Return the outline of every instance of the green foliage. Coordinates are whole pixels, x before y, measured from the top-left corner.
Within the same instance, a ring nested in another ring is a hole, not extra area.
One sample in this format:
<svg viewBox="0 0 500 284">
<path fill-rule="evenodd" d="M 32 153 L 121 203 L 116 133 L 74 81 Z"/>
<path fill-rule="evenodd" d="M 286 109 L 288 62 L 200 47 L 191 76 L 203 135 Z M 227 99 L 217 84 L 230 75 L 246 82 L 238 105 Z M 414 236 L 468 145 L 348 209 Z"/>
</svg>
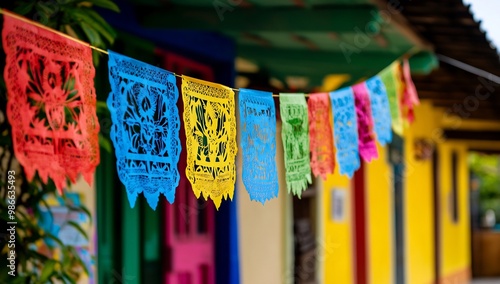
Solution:
<svg viewBox="0 0 500 284">
<path fill-rule="evenodd" d="M 16 256 L 16 277 L 8 276 L 7 255 L 9 249 L 5 241 L 8 236 L 5 231 L 0 232 L 0 283 L 76 283 L 81 273 L 88 273 L 87 268 L 83 263 L 74 247 L 65 245 L 58 237 L 44 231 L 40 226 L 41 207 L 47 208 L 45 199 L 48 195 L 57 194 L 55 186 L 51 180 L 45 185 L 36 174 L 32 181 L 28 182 L 25 173 L 18 163 L 14 155 L 10 125 L 6 116 L 7 99 L 5 83 L 0 75 L 0 228 L 4 229 L 9 220 L 7 199 L 9 180 L 8 171 L 15 170 L 16 202 L 15 212 L 16 232 L 15 246 Z M 21 1 L 12 1 L 2 7 L 7 9 L 89 43 L 94 46 L 105 49 L 113 43 L 116 33 L 110 25 L 95 11 L 93 7 L 99 7 L 118 12 L 118 7 L 110 0 L 25 0 Z M 91 219 L 89 210 L 83 206 L 76 206 L 66 203 L 69 210 L 84 213 Z M 73 227 L 87 238 L 85 232 L 77 223 L 70 221 L 66 225 Z M 110 151 L 111 146 L 109 141 L 100 136 L 99 140 L 103 148 Z M 5 66 L 5 55 L 0 45 L 0 66 Z M 108 113 L 104 103 L 99 102 L 98 112 Z M 41 245 L 47 249 L 44 253 L 34 250 L 36 245 Z M 95 66 L 99 63 L 99 55 L 94 52 L 93 57 Z M 45 244 L 50 240 L 56 243 L 56 247 L 49 247 Z M 59 252 L 59 258 L 54 260 L 51 256 L 55 251 Z"/>
<path fill-rule="evenodd" d="M 479 188 L 480 208 L 482 215 L 486 210 L 491 209 L 495 211 L 498 220 L 500 223 L 500 156 L 496 155 L 485 155 L 477 153 L 471 153 L 469 156 L 469 164 L 472 175 L 479 180 Z"/>
<path fill-rule="evenodd" d="M 480 195 L 481 199 L 500 199 L 500 157 L 495 155 L 484 155 L 476 153 L 472 153 L 469 157 L 469 162 L 470 168 L 472 172 L 480 181 Z"/>
<path fill-rule="evenodd" d="M 41 23 L 44 25 L 60 31 L 89 43 L 94 46 L 104 49 L 113 43 L 116 36 L 116 32 L 93 8 L 98 7 L 109 9 L 116 12 L 120 12 L 118 6 L 110 0 L 51 0 L 41 1 L 25 0 L 23 1 L 13 1 L 16 3 L 13 12 L 17 13 Z M 97 65 L 101 54 L 96 51 L 93 52 L 94 63 Z"/>
</svg>

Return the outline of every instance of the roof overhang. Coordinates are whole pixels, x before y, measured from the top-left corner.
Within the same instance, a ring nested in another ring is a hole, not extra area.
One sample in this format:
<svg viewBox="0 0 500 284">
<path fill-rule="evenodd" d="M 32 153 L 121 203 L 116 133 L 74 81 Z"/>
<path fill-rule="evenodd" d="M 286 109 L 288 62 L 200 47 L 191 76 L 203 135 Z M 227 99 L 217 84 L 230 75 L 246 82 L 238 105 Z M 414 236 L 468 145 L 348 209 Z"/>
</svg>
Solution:
<svg viewBox="0 0 500 284">
<path fill-rule="evenodd" d="M 365 0 L 348 1 L 344 0 L 311 0 L 307 1 L 287 0 L 266 1 L 262 0 L 218 0 L 214 1 L 202 0 L 171 0 L 166 3 L 160 0 L 128 0 L 134 4 L 137 18 L 141 26 L 150 29 L 212 31 L 233 39 L 237 45 L 237 56 L 252 62 L 271 76 L 285 82 L 290 77 L 304 78 L 308 83 L 305 89 L 322 85 L 324 77 L 333 74 L 347 74 L 349 79 L 344 84 L 350 84 L 374 75 L 393 61 L 408 53 L 425 52 L 420 56 L 418 68 L 413 71 L 426 73 L 435 66 L 435 58 L 421 38 L 408 27 L 401 16 L 401 9 L 387 4 Z"/>
</svg>

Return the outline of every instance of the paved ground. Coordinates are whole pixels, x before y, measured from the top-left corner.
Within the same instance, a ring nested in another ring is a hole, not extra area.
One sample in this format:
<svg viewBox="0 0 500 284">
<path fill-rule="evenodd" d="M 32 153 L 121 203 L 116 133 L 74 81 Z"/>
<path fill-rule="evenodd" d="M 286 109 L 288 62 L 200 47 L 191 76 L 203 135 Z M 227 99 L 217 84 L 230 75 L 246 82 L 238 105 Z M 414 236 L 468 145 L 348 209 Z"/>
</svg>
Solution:
<svg viewBox="0 0 500 284">
<path fill-rule="evenodd" d="M 500 284 L 500 278 L 485 278 L 481 279 L 475 279 L 470 283 L 473 284 Z"/>
</svg>

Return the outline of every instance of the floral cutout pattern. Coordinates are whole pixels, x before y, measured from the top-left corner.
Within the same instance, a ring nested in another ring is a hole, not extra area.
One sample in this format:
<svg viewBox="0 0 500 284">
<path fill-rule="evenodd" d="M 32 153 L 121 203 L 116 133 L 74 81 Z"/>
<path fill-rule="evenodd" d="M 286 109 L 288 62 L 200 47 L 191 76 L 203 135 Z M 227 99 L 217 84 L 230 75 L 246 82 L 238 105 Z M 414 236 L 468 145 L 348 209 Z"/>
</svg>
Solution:
<svg viewBox="0 0 500 284">
<path fill-rule="evenodd" d="M 328 93 L 309 94 L 308 106 L 309 130 L 311 157 L 311 165 L 312 171 L 315 176 L 321 176 L 323 180 L 326 180 L 327 175 L 332 174 L 334 170 L 335 162 L 333 144 L 332 122 L 330 101 Z"/>
<path fill-rule="evenodd" d="M 276 118 L 274 101 L 272 97 L 272 93 L 246 89 L 239 89 L 239 106 L 241 141 L 241 145 L 243 157 L 242 168 L 242 179 L 251 200 L 255 200 L 263 204 L 267 201 L 278 196 L 278 180 L 276 162 Z"/>
<path fill-rule="evenodd" d="M 237 152 L 236 133 L 235 103 L 233 90 L 225 86 L 185 76 L 182 76 L 182 96 L 184 104 L 183 118 L 185 123 L 187 158 L 186 176 L 191 183 L 194 192 L 197 199 L 202 192 L 205 199 L 211 198 L 218 210 L 222 199 L 233 198 L 236 174 L 235 167 L 235 160 Z"/>
<path fill-rule="evenodd" d="M 308 116 L 307 105 L 304 94 L 292 94 L 280 93 L 280 111 L 282 123 L 282 137 L 284 149 L 286 180 L 288 191 L 296 195 L 300 198 L 302 193 L 312 181 L 311 173 L 309 149 L 308 120 Z"/>
<path fill-rule="evenodd" d="M 344 174 L 351 178 L 356 170 L 360 167 L 360 162 L 358 150 L 358 140 L 357 121 L 354 95 L 351 87 L 346 87 L 330 93 L 330 96 L 334 126 L 334 140 L 336 151 L 336 160 L 339 168 L 340 174 Z"/>
<path fill-rule="evenodd" d="M 381 145 L 385 145 L 392 141 L 391 120 L 391 114 L 389 108 L 389 103 L 385 87 L 379 76 L 375 76 L 366 81 L 367 90 L 368 88 L 370 102 L 374 124 L 374 130 L 376 134 L 377 139 Z"/>
<path fill-rule="evenodd" d="M 373 121 L 368 92 L 364 82 L 354 85 L 352 88 L 354 93 L 356 110 L 357 119 L 358 135 L 358 141 L 359 153 L 365 162 L 369 162 L 373 159 L 378 158 L 378 152 L 375 141 L 375 134 L 373 131 Z"/>
<path fill-rule="evenodd" d="M 44 184 L 51 178 L 61 193 L 66 184 L 67 178 L 74 183 L 80 173 L 89 184 L 92 184 L 95 169 L 99 162 L 99 150 L 98 139 L 99 125 L 96 114 L 96 98 L 93 79 L 95 72 L 92 62 L 92 53 L 90 48 L 44 29 L 32 25 L 4 14 L 3 45 L 7 56 L 4 76 L 8 92 L 7 115 L 12 128 L 12 134 L 15 155 L 25 170 L 28 180 L 32 179 L 37 171 Z"/>
<path fill-rule="evenodd" d="M 109 51 L 109 80 L 112 88 L 107 101 L 113 123 L 110 135 L 115 148 L 118 174 L 121 181 L 125 186 L 130 206 L 134 207 L 138 194 L 142 192 L 151 208 L 156 209 L 160 193 L 164 195 L 169 203 L 173 203 L 175 198 L 175 190 L 179 183 L 180 176 L 177 167 L 181 150 L 179 138 L 180 121 L 176 103 L 179 96 L 175 77 L 172 73 L 114 52 Z"/>
</svg>

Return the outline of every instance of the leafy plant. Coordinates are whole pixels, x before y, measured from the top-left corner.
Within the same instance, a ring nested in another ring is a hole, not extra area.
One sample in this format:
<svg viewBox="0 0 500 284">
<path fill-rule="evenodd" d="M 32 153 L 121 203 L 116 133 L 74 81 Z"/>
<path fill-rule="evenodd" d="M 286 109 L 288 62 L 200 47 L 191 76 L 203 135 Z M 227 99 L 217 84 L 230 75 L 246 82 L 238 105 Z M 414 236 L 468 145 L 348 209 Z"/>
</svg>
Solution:
<svg viewBox="0 0 500 284">
<path fill-rule="evenodd" d="M 104 49 L 109 45 L 113 44 L 116 34 L 114 30 L 94 9 L 94 7 L 99 7 L 112 10 L 112 11 L 119 12 L 118 6 L 110 0 L 55 0 L 37 1 L 31 0 L 27 1 L 13 1 L 16 3 L 13 12 L 17 13 L 39 22 L 44 25 L 67 34 L 75 38 L 81 39 L 89 43 L 93 46 Z M 93 56 L 94 62 L 97 66 L 99 62 L 99 53 L 94 51 Z"/>
<path fill-rule="evenodd" d="M 48 232 L 43 230 L 40 224 L 42 209 L 47 210 L 52 214 L 46 201 L 46 197 L 53 194 L 57 194 L 55 186 L 51 180 L 45 185 L 37 175 L 28 183 L 25 173 L 18 163 L 14 155 L 10 125 L 7 120 L 6 112 L 7 104 L 6 86 L 2 76 L 0 76 L 0 222 L 2 230 L 0 234 L 0 283 L 52 283 L 56 282 L 75 283 L 78 279 L 82 272 L 88 272 L 75 247 L 65 245 L 62 240 Z M 104 49 L 113 43 L 116 34 L 112 27 L 95 11 L 95 6 L 118 12 L 119 10 L 116 4 L 109 0 L 48 0 L 44 1 L 36 0 L 23 1 L 13 1 L 2 8 L 7 9 L 52 28 L 89 43 L 94 46 Z M 7 241 L 9 236 L 5 230 L 9 221 L 17 222 L 15 234 L 16 270 L 16 277 L 8 276 L 7 257 L 9 250 Z M 16 186 L 15 220 L 9 220 L 8 186 Z M 69 202 L 65 202 L 67 209 L 71 212 L 78 212 L 86 214 L 91 219 L 90 212 L 83 206 L 73 206 Z M 83 229 L 76 222 L 68 221 L 66 225 L 71 226 L 88 238 Z M 0 66 L 5 66 L 5 55 L 0 45 Z M 105 149 L 110 149 L 109 142 L 100 137 L 100 142 Z M 103 102 L 98 102 L 98 111 L 107 112 Z M 94 51 L 93 58 L 95 66 L 99 63 L 99 55 Z M 9 176 L 9 171 L 15 171 L 15 184 Z M 37 245 L 45 247 L 45 251 L 41 252 L 34 249 Z M 59 258 L 54 259 L 53 254 L 59 252 Z M 57 245 L 49 246 L 50 240 Z M 67 201 L 65 193 L 62 198 Z"/>
<path fill-rule="evenodd" d="M 485 155 L 477 153 L 471 153 L 469 156 L 469 164 L 473 176 L 479 180 L 479 204 L 482 216 L 489 208 L 495 211 L 498 220 L 500 223 L 500 156 L 496 155 Z"/>
</svg>

